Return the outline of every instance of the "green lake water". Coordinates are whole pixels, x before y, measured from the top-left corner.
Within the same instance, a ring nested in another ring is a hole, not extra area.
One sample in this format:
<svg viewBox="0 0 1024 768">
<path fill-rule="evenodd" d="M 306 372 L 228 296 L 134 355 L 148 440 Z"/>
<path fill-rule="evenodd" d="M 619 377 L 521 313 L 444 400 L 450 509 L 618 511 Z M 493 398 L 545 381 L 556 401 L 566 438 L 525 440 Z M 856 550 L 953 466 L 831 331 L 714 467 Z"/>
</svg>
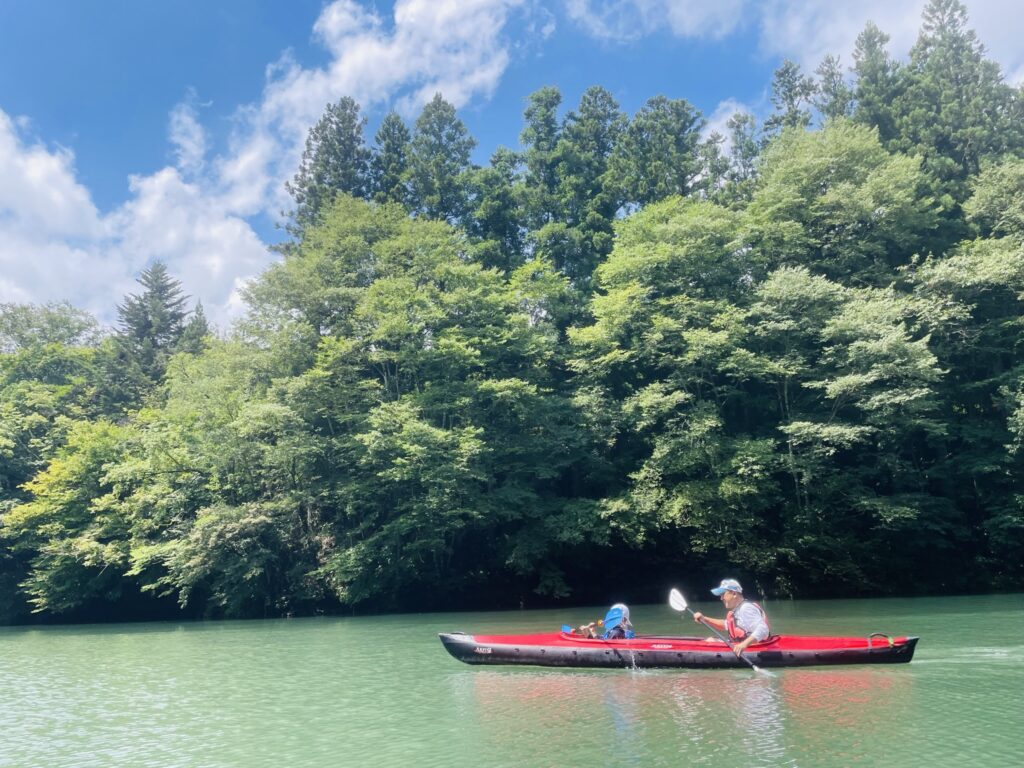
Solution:
<svg viewBox="0 0 1024 768">
<path fill-rule="evenodd" d="M 0 767 L 107 766 L 298 767 L 311 766 L 689 766 L 1024 766 L 1024 595 L 947 598 L 773 602 L 766 604 L 775 631 L 788 634 L 866 635 L 874 630 L 922 637 L 910 665 L 782 669 L 765 678 L 748 670 L 668 671 L 588 670 L 467 666 L 447 655 L 436 632 L 458 630 L 483 633 L 545 631 L 595 618 L 602 609 L 413 615 L 180 624 L 159 623 L 0 629 Z M 700 628 L 661 605 L 631 606 L 634 623 L 642 633 L 699 634 Z M 719 616 L 720 605 L 710 602 L 692 606 Z"/>
</svg>

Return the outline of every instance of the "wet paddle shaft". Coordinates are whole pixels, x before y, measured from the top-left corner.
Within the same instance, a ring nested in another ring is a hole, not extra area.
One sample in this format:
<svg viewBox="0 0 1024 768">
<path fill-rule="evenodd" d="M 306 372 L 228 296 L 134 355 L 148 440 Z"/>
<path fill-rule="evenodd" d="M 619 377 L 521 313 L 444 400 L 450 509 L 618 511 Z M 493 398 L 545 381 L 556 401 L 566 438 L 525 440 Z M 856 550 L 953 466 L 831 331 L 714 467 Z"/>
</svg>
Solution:
<svg viewBox="0 0 1024 768">
<path fill-rule="evenodd" d="M 687 611 L 696 618 L 694 612 L 688 606 L 686 599 L 677 589 L 673 588 L 670 592 L 669 601 L 670 606 L 675 610 L 680 612 Z M 734 645 L 706 621 L 702 617 L 700 622 L 710 630 L 732 650 Z M 749 658 L 740 653 L 739 658 L 743 659 L 756 672 L 764 674 L 770 674 L 753 663 Z"/>
</svg>

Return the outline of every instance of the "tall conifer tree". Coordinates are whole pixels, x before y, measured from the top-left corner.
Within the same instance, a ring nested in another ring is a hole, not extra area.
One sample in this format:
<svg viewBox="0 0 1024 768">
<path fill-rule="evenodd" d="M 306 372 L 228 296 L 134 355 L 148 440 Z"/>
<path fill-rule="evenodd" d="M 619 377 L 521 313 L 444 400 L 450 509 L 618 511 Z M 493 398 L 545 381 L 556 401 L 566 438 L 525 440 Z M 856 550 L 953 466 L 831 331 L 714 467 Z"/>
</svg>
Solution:
<svg viewBox="0 0 1024 768">
<path fill-rule="evenodd" d="M 627 201 L 643 205 L 673 195 L 689 195 L 702 176 L 703 164 L 699 155 L 700 133 L 705 123 L 699 110 L 684 99 L 671 100 L 662 95 L 650 99 L 637 113 L 618 141 L 611 165 L 617 182 L 622 185 Z"/>
<path fill-rule="evenodd" d="M 389 112 L 383 120 L 375 136 L 374 154 L 370 166 L 370 180 L 371 198 L 378 203 L 394 202 L 407 205 L 409 201 L 408 179 L 411 147 L 411 133 L 401 118 L 396 112 Z"/>
<path fill-rule="evenodd" d="M 158 261 L 143 271 L 137 281 L 143 288 L 142 293 L 126 295 L 124 302 L 118 306 L 119 328 L 117 339 L 121 354 L 151 382 L 158 382 L 162 378 L 168 357 L 175 352 L 185 327 L 187 296 L 183 294 L 180 282 L 171 277 L 165 265 Z"/>
<path fill-rule="evenodd" d="M 776 111 L 765 123 L 765 129 L 770 132 L 792 127 L 805 128 L 810 122 L 811 114 L 808 108 L 816 91 L 815 83 L 811 78 L 803 74 L 799 65 L 786 59 L 774 74 L 771 99 Z"/>
<path fill-rule="evenodd" d="M 411 189 L 414 209 L 428 218 L 457 222 L 465 215 L 467 208 L 466 172 L 470 169 L 470 155 L 476 143 L 456 113 L 455 108 L 438 93 L 426 104 L 417 121 L 411 147 L 410 170 Z"/>
<path fill-rule="evenodd" d="M 347 193 L 357 197 L 367 197 L 370 153 L 365 144 L 363 134 L 367 118 L 360 116 L 360 106 L 347 95 L 334 104 L 328 105 L 322 117 L 310 130 L 298 171 L 291 182 L 285 184 L 296 203 L 294 215 L 295 228 L 300 232 L 318 219 L 322 210 L 331 204 L 338 193 Z"/>
<path fill-rule="evenodd" d="M 886 47 L 890 38 L 873 23 L 868 22 L 856 40 L 853 58 L 855 79 L 854 94 L 855 105 L 853 116 L 857 121 L 877 128 L 883 144 L 893 140 L 897 132 L 893 107 L 893 102 L 900 89 L 898 78 L 899 65 L 890 58 Z"/>
<path fill-rule="evenodd" d="M 525 126 L 519 136 L 524 149 L 527 226 L 536 229 L 561 217 L 561 209 L 557 197 L 558 176 L 556 148 L 561 134 L 561 127 L 557 112 L 563 98 L 556 87 L 544 87 L 531 94 L 524 114 Z"/>
</svg>

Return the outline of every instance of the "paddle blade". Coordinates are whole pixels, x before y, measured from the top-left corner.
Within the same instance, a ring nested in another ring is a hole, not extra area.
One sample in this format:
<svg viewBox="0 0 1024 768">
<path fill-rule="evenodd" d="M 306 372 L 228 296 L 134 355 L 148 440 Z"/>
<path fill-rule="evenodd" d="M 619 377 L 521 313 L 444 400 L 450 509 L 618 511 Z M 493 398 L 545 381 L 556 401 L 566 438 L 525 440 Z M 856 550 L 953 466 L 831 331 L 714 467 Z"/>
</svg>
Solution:
<svg viewBox="0 0 1024 768">
<path fill-rule="evenodd" d="M 684 597 L 677 589 L 673 588 L 670 592 L 669 599 L 669 603 L 672 608 L 677 611 L 683 611 L 687 609 L 687 602 Z"/>
<path fill-rule="evenodd" d="M 561 627 L 561 632 L 566 634 L 570 634 L 573 632 L 573 628 L 568 625 L 563 624 Z"/>
</svg>

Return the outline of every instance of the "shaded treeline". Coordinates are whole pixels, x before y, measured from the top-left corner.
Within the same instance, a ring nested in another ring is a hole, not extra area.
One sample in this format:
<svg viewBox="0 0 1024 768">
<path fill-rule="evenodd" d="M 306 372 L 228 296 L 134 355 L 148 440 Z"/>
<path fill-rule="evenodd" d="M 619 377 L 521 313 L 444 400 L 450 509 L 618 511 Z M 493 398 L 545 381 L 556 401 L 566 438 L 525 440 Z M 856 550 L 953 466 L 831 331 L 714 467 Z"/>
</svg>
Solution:
<svg viewBox="0 0 1024 768">
<path fill-rule="evenodd" d="M 656 97 L 628 118 L 607 91 L 593 87 L 567 112 L 555 87 L 528 96 L 520 150 L 497 149 L 488 168 L 470 165 L 474 140 L 441 95 L 429 102 L 411 128 L 391 113 L 367 147 L 358 104 L 343 98 L 314 126 L 290 191 L 296 201 L 281 259 L 247 289 L 248 313 L 225 338 L 210 337 L 200 307 L 190 312 L 180 285 L 156 264 L 119 308 L 119 330 L 104 338 L 90 317 L 68 305 L 0 306 L 0 615 L 15 621 L 32 610 L 63 617 L 128 616 L 179 605 L 193 615 L 260 616 L 330 610 L 512 605 L 564 597 L 658 599 L 649 589 L 669 574 L 747 577 L 770 595 L 848 595 L 1014 588 L 1024 583 L 1024 501 L 1020 489 L 1024 435 L 1024 99 L 987 59 L 956 0 L 932 0 L 907 63 L 889 58 L 886 35 L 870 24 L 861 34 L 850 71 L 830 56 L 811 78 L 786 61 L 772 84 L 775 113 L 761 126 L 748 114 L 732 118 L 729 137 L 702 137 L 703 117 L 686 101 Z"/>
</svg>

